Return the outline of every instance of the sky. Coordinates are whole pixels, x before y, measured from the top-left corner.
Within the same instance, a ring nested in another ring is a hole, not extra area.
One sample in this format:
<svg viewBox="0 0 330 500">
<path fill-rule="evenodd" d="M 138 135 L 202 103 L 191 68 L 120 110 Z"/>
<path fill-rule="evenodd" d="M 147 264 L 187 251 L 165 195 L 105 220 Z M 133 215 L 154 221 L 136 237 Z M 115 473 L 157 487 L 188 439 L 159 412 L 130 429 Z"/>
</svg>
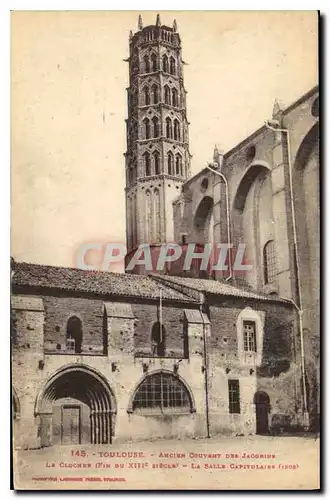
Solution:
<svg viewBox="0 0 330 500">
<path fill-rule="evenodd" d="M 128 55 L 129 30 L 137 31 L 138 12 L 90 11 L 16 12 L 12 13 L 11 29 L 11 254 L 16 260 L 51 265 L 74 266 L 77 249 L 85 242 L 125 242 L 125 164 L 126 134 L 128 65 L 123 61 Z M 192 155 L 192 174 L 197 173 L 213 155 L 214 143 L 226 152 L 263 124 L 271 115 L 275 97 L 285 107 L 317 84 L 317 13 L 312 11 L 245 11 L 171 12 L 160 12 L 162 23 L 171 26 L 175 17 L 182 42 L 185 86 L 187 90 L 187 111 L 190 124 L 190 151 Z M 157 12 L 142 12 L 144 25 L 155 24 Z"/>
</svg>

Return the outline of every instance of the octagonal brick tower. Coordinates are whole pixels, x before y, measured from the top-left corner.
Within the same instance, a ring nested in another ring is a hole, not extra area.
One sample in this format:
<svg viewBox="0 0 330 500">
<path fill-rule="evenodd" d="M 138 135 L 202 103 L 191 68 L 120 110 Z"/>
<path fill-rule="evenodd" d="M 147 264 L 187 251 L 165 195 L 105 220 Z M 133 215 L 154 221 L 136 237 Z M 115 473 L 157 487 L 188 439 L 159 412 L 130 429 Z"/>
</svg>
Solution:
<svg viewBox="0 0 330 500">
<path fill-rule="evenodd" d="M 127 135 L 126 168 L 126 236 L 128 259 L 141 242 L 156 245 L 174 241 L 172 201 L 180 195 L 182 185 L 190 174 L 190 158 L 188 139 L 188 123 L 186 109 L 186 93 L 183 80 L 183 62 L 181 54 L 181 42 L 175 19 L 172 27 L 162 25 L 158 14 L 156 24 L 144 27 L 139 15 L 138 30 L 134 35 L 130 31 L 129 50 L 129 85 L 127 89 L 128 101 Z"/>
</svg>

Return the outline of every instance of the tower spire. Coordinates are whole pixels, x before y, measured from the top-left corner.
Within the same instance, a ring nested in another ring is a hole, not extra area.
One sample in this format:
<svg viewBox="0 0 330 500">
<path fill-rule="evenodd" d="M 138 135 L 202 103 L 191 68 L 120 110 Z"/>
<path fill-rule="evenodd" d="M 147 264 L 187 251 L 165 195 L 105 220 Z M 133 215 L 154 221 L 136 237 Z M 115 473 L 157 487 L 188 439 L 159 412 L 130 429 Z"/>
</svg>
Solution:
<svg viewBox="0 0 330 500">
<path fill-rule="evenodd" d="M 175 18 L 173 21 L 173 32 L 177 32 L 177 22 Z"/>
<path fill-rule="evenodd" d="M 142 17 L 143 16 L 139 15 L 138 20 L 138 29 L 141 30 L 143 29 L 143 24 Z"/>
<path fill-rule="evenodd" d="M 156 22 L 156 26 L 159 27 L 161 26 L 161 23 L 160 16 L 161 15 L 157 14 Z"/>
</svg>

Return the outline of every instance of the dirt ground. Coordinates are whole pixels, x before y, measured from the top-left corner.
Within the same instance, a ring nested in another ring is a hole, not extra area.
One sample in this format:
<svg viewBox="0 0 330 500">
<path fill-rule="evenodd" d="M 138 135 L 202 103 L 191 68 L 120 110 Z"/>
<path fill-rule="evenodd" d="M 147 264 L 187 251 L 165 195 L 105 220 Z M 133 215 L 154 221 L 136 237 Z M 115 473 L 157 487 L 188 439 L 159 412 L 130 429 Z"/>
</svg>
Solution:
<svg viewBox="0 0 330 500">
<path fill-rule="evenodd" d="M 13 451 L 14 483 L 16 489 L 108 490 L 131 490 L 138 489 L 159 490 L 178 489 L 199 490 L 290 489 L 319 489 L 319 438 L 308 436 L 291 437 L 253 436 L 231 438 L 220 437 L 208 439 L 184 440 L 176 440 L 91 446 L 60 446 L 28 451 Z"/>
</svg>

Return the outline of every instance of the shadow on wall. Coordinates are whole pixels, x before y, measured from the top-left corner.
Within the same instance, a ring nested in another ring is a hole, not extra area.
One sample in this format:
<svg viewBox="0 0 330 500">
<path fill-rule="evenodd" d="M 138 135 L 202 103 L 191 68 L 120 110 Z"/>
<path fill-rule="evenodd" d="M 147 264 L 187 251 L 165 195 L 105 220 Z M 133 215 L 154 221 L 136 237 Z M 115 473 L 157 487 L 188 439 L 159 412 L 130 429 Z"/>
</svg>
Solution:
<svg viewBox="0 0 330 500">
<path fill-rule="evenodd" d="M 257 369 L 257 376 L 262 377 L 279 377 L 281 373 L 287 372 L 294 357 L 294 352 L 292 346 L 292 321 L 284 321 L 273 315 L 269 315 L 266 319 L 264 330 L 263 352 L 263 356 L 261 364 Z"/>
</svg>

